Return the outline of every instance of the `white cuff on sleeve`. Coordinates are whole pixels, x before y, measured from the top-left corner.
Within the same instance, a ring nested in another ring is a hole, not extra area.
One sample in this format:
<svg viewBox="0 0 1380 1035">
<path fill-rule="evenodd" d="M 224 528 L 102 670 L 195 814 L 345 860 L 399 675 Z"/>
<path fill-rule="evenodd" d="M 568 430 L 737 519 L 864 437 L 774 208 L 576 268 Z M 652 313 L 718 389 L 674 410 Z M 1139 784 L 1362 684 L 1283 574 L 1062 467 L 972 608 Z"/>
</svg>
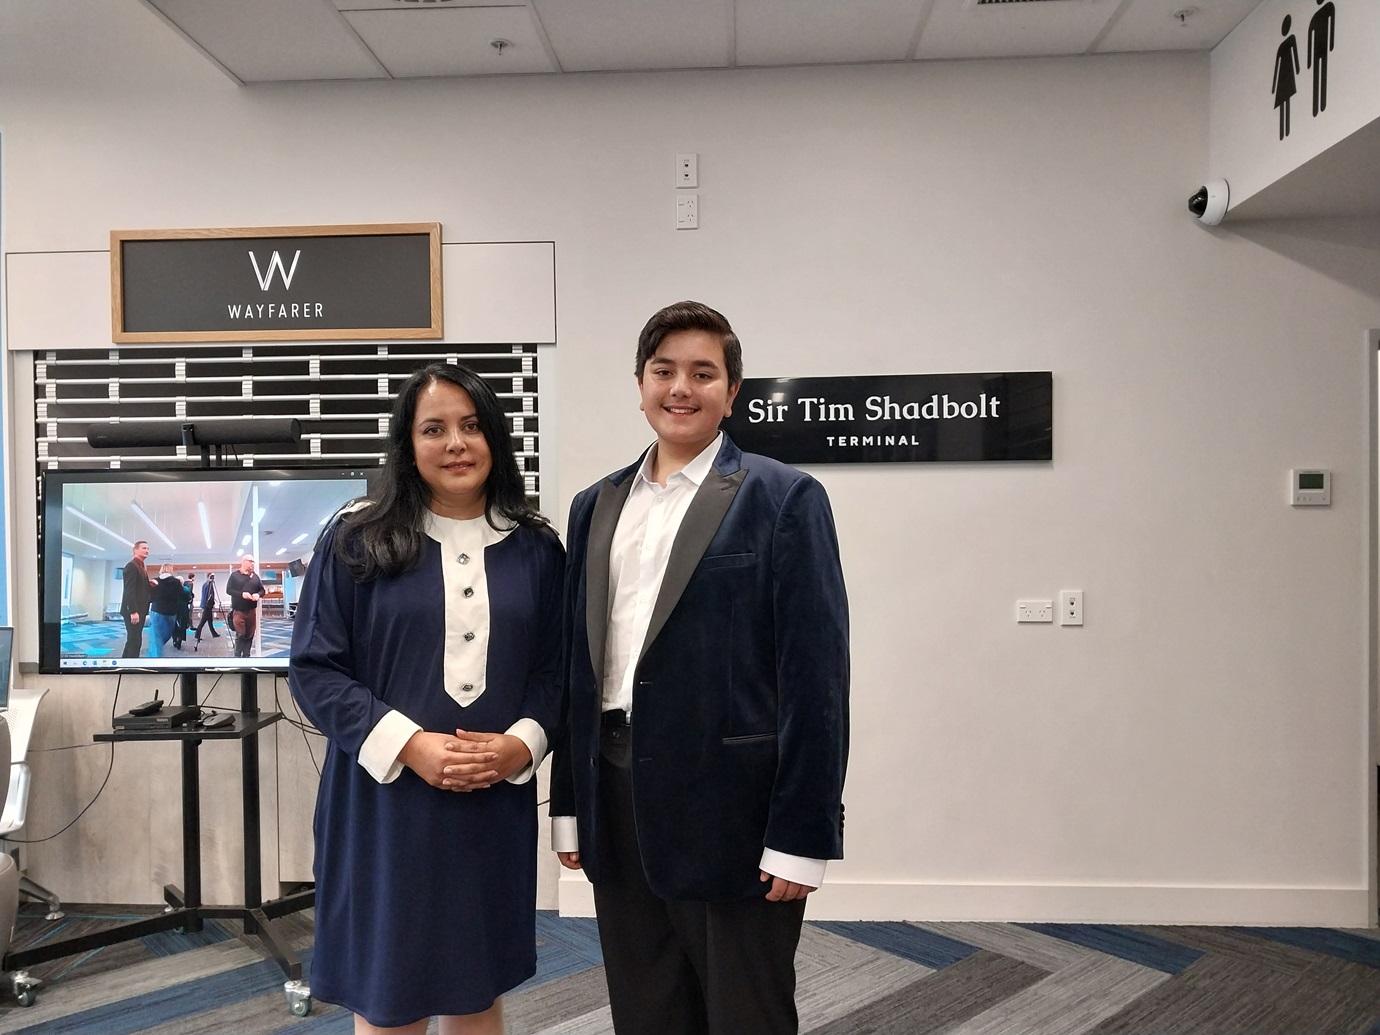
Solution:
<svg viewBox="0 0 1380 1035">
<path fill-rule="evenodd" d="M 540 724 L 530 718 L 522 718 L 517 721 L 505 732 L 522 740 L 529 750 L 532 760 L 529 765 L 509 776 L 506 781 L 515 784 L 522 784 L 530 780 L 545 757 L 547 748 L 547 738 Z"/>
<path fill-rule="evenodd" d="M 553 816 L 551 820 L 551 842 L 553 851 L 560 852 L 579 852 L 578 838 L 577 818 L 573 816 Z"/>
<path fill-rule="evenodd" d="M 764 848 L 761 859 L 760 869 L 773 876 L 816 889 L 823 884 L 827 861 L 791 855 Z"/>
<path fill-rule="evenodd" d="M 403 766 L 398 757 L 406 742 L 422 727 L 394 709 L 383 716 L 361 745 L 358 762 L 378 783 L 385 784 L 393 782 L 401 773 Z"/>
</svg>

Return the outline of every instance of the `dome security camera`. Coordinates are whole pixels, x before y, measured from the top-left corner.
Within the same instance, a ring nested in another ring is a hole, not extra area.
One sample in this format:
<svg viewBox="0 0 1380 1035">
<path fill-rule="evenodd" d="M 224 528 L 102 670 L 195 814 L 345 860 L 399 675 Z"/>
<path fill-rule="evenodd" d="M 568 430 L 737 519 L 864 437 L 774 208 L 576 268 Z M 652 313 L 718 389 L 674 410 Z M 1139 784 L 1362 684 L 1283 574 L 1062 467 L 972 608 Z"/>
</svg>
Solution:
<svg viewBox="0 0 1380 1035">
<path fill-rule="evenodd" d="M 1206 226 L 1216 226 L 1221 222 L 1227 210 L 1229 202 L 1229 189 L 1226 181 L 1219 179 L 1210 181 L 1201 187 L 1188 201 L 1188 210 Z"/>
</svg>

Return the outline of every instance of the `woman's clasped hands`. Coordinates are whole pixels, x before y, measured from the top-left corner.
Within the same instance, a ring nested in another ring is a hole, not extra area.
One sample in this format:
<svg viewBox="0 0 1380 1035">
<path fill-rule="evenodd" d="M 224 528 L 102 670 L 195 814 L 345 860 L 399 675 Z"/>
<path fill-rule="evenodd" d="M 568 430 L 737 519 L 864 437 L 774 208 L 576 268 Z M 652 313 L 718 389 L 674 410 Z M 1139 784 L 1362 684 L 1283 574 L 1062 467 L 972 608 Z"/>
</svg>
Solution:
<svg viewBox="0 0 1380 1035">
<path fill-rule="evenodd" d="M 486 733 L 457 729 L 453 735 L 419 731 L 410 738 L 399 755 L 399 760 L 429 784 L 439 789 L 455 791 L 470 791 L 487 788 L 506 779 L 532 762 L 530 750 L 520 738 L 507 734 Z"/>
</svg>

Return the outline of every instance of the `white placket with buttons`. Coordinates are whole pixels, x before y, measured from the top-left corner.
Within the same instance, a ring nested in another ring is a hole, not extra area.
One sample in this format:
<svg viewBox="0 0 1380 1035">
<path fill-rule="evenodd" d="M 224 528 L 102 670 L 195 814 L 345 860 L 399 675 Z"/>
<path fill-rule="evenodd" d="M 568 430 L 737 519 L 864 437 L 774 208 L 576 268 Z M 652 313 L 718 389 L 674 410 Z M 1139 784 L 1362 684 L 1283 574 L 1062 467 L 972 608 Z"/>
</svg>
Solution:
<svg viewBox="0 0 1380 1035">
<path fill-rule="evenodd" d="M 511 530 L 495 530 L 483 516 L 465 520 L 447 518 L 431 513 L 427 520 L 427 535 L 440 544 L 444 588 L 445 642 L 443 679 L 445 692 L 464 708 L 483 695 L 486 684 L 487 651 L 490 625 L 484 552 L 487 547 L 501 541 Z"/>
</svg>

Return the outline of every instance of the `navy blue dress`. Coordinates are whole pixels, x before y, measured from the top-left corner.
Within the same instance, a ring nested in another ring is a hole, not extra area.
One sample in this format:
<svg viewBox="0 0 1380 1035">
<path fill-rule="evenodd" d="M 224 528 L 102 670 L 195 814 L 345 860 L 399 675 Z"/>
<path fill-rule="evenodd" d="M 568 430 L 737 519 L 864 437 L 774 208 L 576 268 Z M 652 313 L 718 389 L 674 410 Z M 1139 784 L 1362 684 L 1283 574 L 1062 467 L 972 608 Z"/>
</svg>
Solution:
<svg viewBox="0 0 1380 1035">
<path fill-rule="evenodd" d="M 560 712 L 559 656 L 563 548 L 550 530 L 520 527 L 484 550 L 490 622 L 485 692 L 464 709 L 444 692 L 445 600 L 439 543 L 428 538 L 426 559 L 416 570 L 366 583 L 357 583 L 333 554 L 333 531 L 323 539 L 305 577 L 294 625 L 289 681 L 303 712 L 329 739 L 315 816 L 316 941 L 310 977 L 313 997 L 341 1005 L 378 1026 L 404 1025 L 425 1016 L 476 1013 L 535 973 L 536 781 L 500 784 L 469 793 L 435 789 L 406 767 L 392 783 L 380 784 L 356 761 L 361 746 L 382 715 L 395 708 L 430 732 L 469 730 L 504 733 L 519 718 L 532 718 L 552 737 Z"/>
</svg>

